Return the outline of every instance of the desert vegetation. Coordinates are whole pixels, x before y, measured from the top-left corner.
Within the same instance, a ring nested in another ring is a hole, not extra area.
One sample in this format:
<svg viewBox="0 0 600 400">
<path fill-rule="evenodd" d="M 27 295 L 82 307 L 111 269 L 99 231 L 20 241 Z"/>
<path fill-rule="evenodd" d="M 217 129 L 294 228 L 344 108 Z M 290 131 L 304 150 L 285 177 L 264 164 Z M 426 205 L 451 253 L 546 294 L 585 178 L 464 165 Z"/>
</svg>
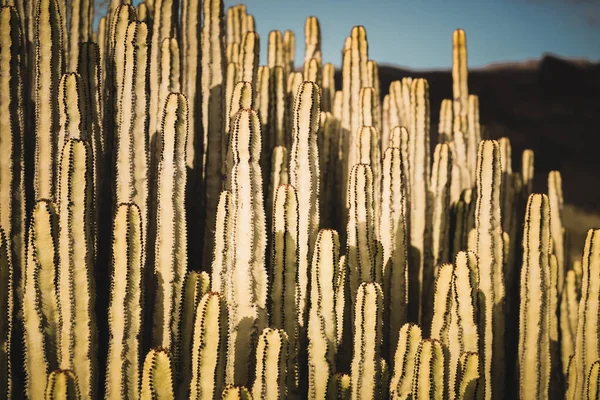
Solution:
<svg viewBox="0 0 600 400">
<path fill-rule="evenodd" d="M 433 106 L 440 114 L 438 127 L 430 127 L 429 84 L 423 77 L 405 78 L 380 88 L 377 62 L 369 58 L 365 27 L 355 25 L 343 45 L 341 82 L 335 82 L 335 67 L 322 58 L 320 24 L 316 17 L 306 18 L 303 59 L 295 54 L 297 35 L 292 31 L 270 31 L 266 65 L 259 65 L 260 40 L 254 18 L 243 4 L 224 9 L 223 0 L 147 0 L 134 7 L 126 0 L 112 0 L 94 32 L 92 0 L 3 0 L 0 13 L 0 398 L 61 399 L 492 399 L 596 399 L 600 394 L 600 229 L 589 229 L 580 260 L 568 253 L 569 232 L 564 229 L 561 172 L 548 173 L 546 193 L 532 193 L 535 159 L 531 149 L 515 155 L 521 170 L 513 171 L 511 144 L 507 138 L 491 139 L 479 120 L 479 98 L 468 89 L 466 32 L 456 29 L 451 39 L 453 97 Z"/>
</svg>

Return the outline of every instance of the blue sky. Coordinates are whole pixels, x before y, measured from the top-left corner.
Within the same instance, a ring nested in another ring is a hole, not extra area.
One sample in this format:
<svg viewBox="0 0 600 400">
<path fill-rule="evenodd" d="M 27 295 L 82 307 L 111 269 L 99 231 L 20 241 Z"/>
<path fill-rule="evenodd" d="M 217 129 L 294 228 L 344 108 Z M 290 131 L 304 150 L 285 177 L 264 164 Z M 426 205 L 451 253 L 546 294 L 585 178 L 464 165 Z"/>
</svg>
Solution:
<svg viewBox="0 0 600 400">
<path fill-rule="evenodd" d="M 451 67 L 451 35 L 455 28 L 464 28 L 467 34 L 469 67 L 478 67 L 497 62 L 516 61 L 538 58 L 545 53 L 552 53 L 566 57 L 582 57 L 600 62 L 600 0 L 246 0 L 248 12 L 255 16 L 257 30 L 261 38 L 261 64 L 266 62 L 267 37 L 270 30 L 292 29 L 297 35 L 297 59 L 301 59 L 304 51 L 304 21 L 307 16 L 316 15 L 321 23 L 323 56 L 325 61 L 340 65 L 341 59 L 340 50 L 353 25 L 365 25 L 369 42 L 369 56 L 381 64 L 393 64 L 418 69 L 445 69 Z M 241 1 L 225 0 L 226 8 Z"/>
</svg>

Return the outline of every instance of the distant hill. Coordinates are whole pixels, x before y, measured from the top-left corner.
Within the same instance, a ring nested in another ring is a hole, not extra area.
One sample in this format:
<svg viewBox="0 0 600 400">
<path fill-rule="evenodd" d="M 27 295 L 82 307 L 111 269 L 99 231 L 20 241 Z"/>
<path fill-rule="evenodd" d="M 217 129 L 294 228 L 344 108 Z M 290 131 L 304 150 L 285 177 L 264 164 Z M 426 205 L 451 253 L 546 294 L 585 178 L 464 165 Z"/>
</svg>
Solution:
<svg viewBox="0 0 600 400">
<path fill-rule="evenodd" d="M 535 190 L 546 192 L 547 188 L 547 172 L 556 169 L 562 172 L 565 202 L 573 205 L 582 212 L 600 213 L 600 64 L 582 60 L 568 60 L 548 55 L 539 60 L 516 63 L 496 64 L 477 69 L 471 69 L 469 73 L 469 93 L 478 95 L 480 99 L 480 121 L 486 127 L 491 138 L 508 137 L 511 141 L 513 153 L 513 170 L 520 171 L 521 152 L 528 147 L 535 151 Z M 422 77 L 428 80 L 430 88 L 432 138 L 435 144 L 441 100 L 452 97 L 452 84 L 451 71 L 412 71 L 398 67 L 381 65 L 379 69 L 382 94 L 387 93 L 390 83 L 405 76 Z M 341 84 L 341 75 L 337 73 L 336 81 Z"/>
</svg>

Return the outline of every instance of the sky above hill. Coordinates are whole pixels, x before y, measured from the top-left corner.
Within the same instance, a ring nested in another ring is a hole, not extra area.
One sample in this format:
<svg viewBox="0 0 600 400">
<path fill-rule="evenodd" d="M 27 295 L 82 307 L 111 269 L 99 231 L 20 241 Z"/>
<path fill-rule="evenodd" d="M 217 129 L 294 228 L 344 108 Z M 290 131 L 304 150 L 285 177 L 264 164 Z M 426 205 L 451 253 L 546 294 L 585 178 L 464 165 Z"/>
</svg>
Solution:
<svg viewBox="0 0 600 400">
<path fill-rule="evenodd" d="M 292 29 L 297 35 L 297 60 L 302 58 L 304 50 L 304 22 L 307 16 L 316 15 L 320 21 L 322 33 L 322 48 L 324 60 L 340 66 L 343 43 L 354 25 L 365 25 L 369 44 L 369 57 L 383 64 L 392 64 L 417 69 L 448 69 L 451 65 L 451 43 L 452 31 L 456 28 L 464 28 L 467 34 L 469 67 L 480 67 L 492 63 L 518 61 L 540 58 L 544 53 L 551 53 L 564 57 L 580 57 L 600 62 L 600 0 L 245 0 L 249 12 L 255 16 L 257 30 L 261 38 L 261 63 L 266 63 L 267 40 L 269 31 Z M 239 0 L 225 0 L 225 7 L 241 3 Z"/>
</svg>

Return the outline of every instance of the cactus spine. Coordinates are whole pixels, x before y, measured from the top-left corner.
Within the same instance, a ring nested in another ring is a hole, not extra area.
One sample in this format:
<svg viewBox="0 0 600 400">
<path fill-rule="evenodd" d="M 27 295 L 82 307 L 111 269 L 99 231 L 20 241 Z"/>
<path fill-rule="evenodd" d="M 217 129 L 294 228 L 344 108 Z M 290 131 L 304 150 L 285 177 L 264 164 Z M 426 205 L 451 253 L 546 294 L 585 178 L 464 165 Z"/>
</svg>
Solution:
<svg viewBox="0 0 600 400">
<path fill-rule="evenodd" d="M 283 400 L 287 398 L 288 392 L 286 384 L 287 375 L 289 343 L 286 332 L 280 329 L 265 328 L 262 333 L 258 341 L 256 359 L 256 376 L 252 390 L 253 397 L 257 399 L 274 400 Z"/>
<path fill-rule="evenodd" d="M 550 296 L 549 289 L 551 282 L 549 260 L 550 244 L 550 207 L 547 195 L 532 194 L 529 198 L 527 206 L 523 236 L 523 265 L 521 269 L 520 308 L 519 363 L 519 392 L 521 398 L 548 398 L 550 371 Z"/>
<path fill-rule="evenodd" d="M 308 327 L 308 336 L 309 344 L 308 348 L 309 378 L 309 399 L 326 399 L 329 378 L 335 373 L 335 366 L 338 340 L 336 326 L 336 299 L 335 294 L 339 279 L 339 272 L 337 267 L 339 263 L 339 240 L 337 232 L 333 230 L 321 230 L 318 235 L 312 262 L 311 277 L 311 300 Z"/>
<path fill-rule="evenodd" d="M 575 377 L 575 387 L 569 400 L 573 400 L 583 398 L 587 384 L 588 372 L 595 361 L 600 358 L 598 351 L 600 340 L 598 329 L 598 314 L 600 299 L 600 279 L 598 279 L 600 272 L 600 229 L 590 229 L 587 234 L 582 262 L 583 276 L 579 306 L 577 332 L 573 364 Z"/>
<path fill-rule="evenodd" d="M 155 344 L 172 350 L 174 361 L 178 360 L 179 329 L 181 300 L 185 275 L 187 271 L 187 247 L 185 201 L 186 174 L 185 155 L 188 128 L 187 121 L 188 111 L 186 98 L 182 95 L 173 93 L 168 95 L 164 109 L 160 137 L 162 144 L 161 156 L 158 171 L 157 213 L 154 270 L 158 284 L 153 336 Z"/>
<path fill-rule="evenodd" d="M 479 143 L 479 149 L 477 169 L 477 196 L 475 216 L 476 242 L 476 253 L 479 258 L 480 279 L 479 284 L 480 289 L 485 295 L 484 303 L 480 305 L 480 331 L 483 341 L 483 347 L 481 351 L 483 384 L 481 388 L 486 399 L 490 399 L 492 395 L 492 387 L 495 395 L 502 397 L 504 381 L 503 373 L 504 319 L 503 313 L 504 303 L 503 264 L 503 242 L 501 220 L 500 197 L 500 178 L 501 169 L 499 144 L 495 141 L 485 140 Z"/>
<path fill-rule="evenodd" d="M 228 309 L 224 300 L 218 293 L 210 292 L 203 296 L 194 313 L 195 317 L 193 329 L 193 337 L 191 351 L 191 379 L 189 388 L 190 392 L 189 399 L 218 399 L 225 384 L 225 374 L 227 347 L 228 321 Z"/>
<path fill-rule="evenodd" d="M 44 398 L 47 400 L 79 400 L 82 396 L 79 388 L 77 376 L 75 374 L 72 370 L 54 370 L 48 375 Z"/>
<path fill-rule="evenodd" d="M 97 378 L 95 302 L 94 265 L 94 229 L 91 209 L 93 197 L 91 158 L 91 151 L 88 143 L 79 139 L 69 139 L 63 150 L 59 190 L 59 263 L 57 284 L 59 321 L 58 347 L 59 351 L 59 365 L 61 369 L 72 369 L 77 376 L 82 397 L 95 398 Z"/>
<path fill-rule="evenodd" d="M 242 386 L 228 385 L 223 391 L 221 398 L 221 400 L 252 400 L 253 398 L 250 391 L 246 388 Z"/>
<path fill-rule="evenodd" d="M 167 349 L 161 348 L 152 348 L 147 354 L 144 362 L 140 396 L 140 400 L 174 400 L 173 383 L 173 376 L 170 353 Z"/>
<path fill-rule="evenodd" d="M 76 71 L 80 49 L 80 44 L 86 42 L 91 39 L 94 10 L 93 5 L 93 1 L 89 0 L 77 0 L 70 3 L 70 26 L 68 47 L 69 53 L 69 62 L 68 67 L 70 71 Z"/>
<path fill-rule="evenodd" d="M 382 324 L 383 294 L 379 285 L 373 282 L 369 283 L 364 282 L 359 287 L 356 296 L 354 323 L 354 338 L 353 355 L 351 368 L 352 400 L 365 399 L 378 399 L 383 395 L 382 390 L 383 373 L 380 349 L 382 341 Z"/>
<path fill-rule="evenodd" d="M 142 224 L 140 211 L 136 204 L 122 204 L 117 207 L 113 228 L 111 283 L 111 290 L 109 310 L 109 344 L 106 379 L 106 397 L 110 399 L 129 398 L 138 398 L 140 364 L 141 356 L 143 301 L 143 273 L 144 251 L 142 236 Z"/>
<path fill-rule="evenodd" d="M 480 375 L 479 370 L 480 361 L 478 353 L 474 352 L 466 352 L 461 357 L 459 361 L 457 379 L 457 383 L 455 389 L 455 398 L 459 399 L 472 400 L 476 399 L 476 393 Z"/>
<path fill-rule="evenodd" d="M 442 400 L 446 394 L 444 382 L 445 377 L 444 364 L 445 363 L 442 345 L 437 339 L 425 339 L 421 341 L 415 356 L 415 367 L 412 388 L 412 398 L 416 400 L 424 400 L 429 399 Z"/>
<path fill-rule="evenodd" d="M 0 226 L 0 305 L 2 312 L 0 320 L 0 394 L 7 399 L 12 397 L 11 344 L 13 321 L 13 270 L 10 258 L 9 242 L 4 231 Z"/>
<path fill-rule="evenodd" d="M 406 323 L 401 327 L 398 338 L 398 342 L 394 357 L 394 372 L 390 381 L 389 389 L 390 391 L 390 398 L 395 399 L 404 399 L 409 397 L 412 392 L 412 384 L 414 375 L 416 355 L 422 340 L 422 335 L 421 328 L 417 325 L 410 323 Z"/>
</svg>

